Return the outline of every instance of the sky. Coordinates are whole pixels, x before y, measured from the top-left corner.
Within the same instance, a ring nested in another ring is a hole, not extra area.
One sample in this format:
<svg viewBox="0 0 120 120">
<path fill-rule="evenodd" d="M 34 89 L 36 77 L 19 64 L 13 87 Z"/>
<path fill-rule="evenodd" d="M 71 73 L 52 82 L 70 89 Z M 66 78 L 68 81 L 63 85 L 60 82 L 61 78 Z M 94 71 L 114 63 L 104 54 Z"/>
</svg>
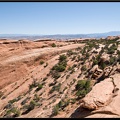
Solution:
<svg viewBox="0 0 120 120">
<path fill-rule="evenodd" d="M 0 34 L 38 34 L 43 35 L 64 34 L 83 34 L 96 33 L 100 33 L 112 31 L 120 31 L 120 2 L 0 2 Z"/>
</svg>

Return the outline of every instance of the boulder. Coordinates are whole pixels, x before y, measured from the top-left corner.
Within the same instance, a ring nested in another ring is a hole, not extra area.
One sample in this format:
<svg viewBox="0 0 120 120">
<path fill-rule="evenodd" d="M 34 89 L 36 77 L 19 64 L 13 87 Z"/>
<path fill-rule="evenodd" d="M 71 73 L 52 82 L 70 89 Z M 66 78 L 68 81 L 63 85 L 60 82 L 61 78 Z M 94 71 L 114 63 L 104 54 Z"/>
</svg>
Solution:
<svg viewBox="0 0 120 120">
<path fill-rule="evenodd" d="M 92 90 L 82 99 L 81 106 L 84 108 L 90 109 L 91 110 L 95 110 L 100 108 L 98 107 L 102 107 L 108 104 L 111 99 L 112 94 L 113 94 L 112 92 L 114 88 L 113 84 L 111 80 L 111 78 L 109 78 L 105 79 L 104 81 L 102 81 L 94 86 Z"/>
<path fill-rule="evenodd" d="M 110 57 L 109 56 L 108 54 L 102 54 L 101 58 L 100 59 L 101 62 L 109 62 Z"/>
</svg>

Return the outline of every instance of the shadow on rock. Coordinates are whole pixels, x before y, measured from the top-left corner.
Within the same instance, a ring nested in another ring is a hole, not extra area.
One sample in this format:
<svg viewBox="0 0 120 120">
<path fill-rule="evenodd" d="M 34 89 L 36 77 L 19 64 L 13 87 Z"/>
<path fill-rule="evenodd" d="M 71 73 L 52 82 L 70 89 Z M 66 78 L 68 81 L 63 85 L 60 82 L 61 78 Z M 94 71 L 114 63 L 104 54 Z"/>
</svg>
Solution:
<svg viewBox="0 0 120 120">
<path fill-rule="evenodd" d="M 70 118 L 83 118 L 89 116 L 91 114 L 91 110 L 90 110 L 83 108 L 81 106 L 79 107 L 71 114 Z"/>
</svg>

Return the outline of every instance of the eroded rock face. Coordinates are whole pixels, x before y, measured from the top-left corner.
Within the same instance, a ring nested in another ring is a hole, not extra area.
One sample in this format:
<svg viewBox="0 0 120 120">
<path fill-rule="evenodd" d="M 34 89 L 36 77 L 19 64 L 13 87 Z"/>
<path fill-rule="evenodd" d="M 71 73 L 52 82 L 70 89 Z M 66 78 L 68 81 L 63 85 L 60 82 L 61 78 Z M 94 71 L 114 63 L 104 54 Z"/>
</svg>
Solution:
<svg viewBox="0 0 120 120">
<path fill-rule="evenodd" d="M 87 108 L 93 110 L 90 115 L 87 116 L 87 118 L 104 118 L 108 117 L 111 118 L 112 117 L 116 118 L 120 117 L 120 103 L 119 105 L 120 97 L 120 74 L 118 73 L 119 74 L 115 74 L 111 76 L 103 81 L 99 83 L 94 86 L 90 93 L 87 94 L 85 98 L 83 98 L 82 102 L 82 106 L 83 108 Z M 96 103 L 100 103 L 101 104 L 96 104 Z"/>
<path fill-rule="evenodd" d="M 97 79 L 98 77 L 102 75 L 103 71 L 104 70 L 99 69 L 98 66 L 99 65 L 95 65 L 90 71 L 91 75 L 92 73 L 92 78 Z"/>
<path fill-rule="evenodd" d="M 104 81 L 102 81 L 94 86 L 90 93 L 87 94 L 85 98 L 83 98 L 82 102 L 82 106 L 83 108 L 87 108 L 91 110 L 93 110 L 98 109 L 98 108 L 106 105 L 110 102 L 112 94 L 113 94 L 112 92 L 114 88 L 113 84 L 110 78 L 105 79 Z"/>
<path fill-rule="evenodd" d="M 118 65 L 116 71 L 120 72 L 120 65 Z"/>
<path fill-rule="evenodd" d="M 109 56 L 108 54 L 102 54 L 101 59 L 102 62 L 109 62 L 110 57 Z"/>
<path fill-rule="evenodd" d="M 112 69 L 112 66 L 109 66 L 105 68 L 104 71 L 104 75 L 105 77 L 108 76 Z"/>
</svg>

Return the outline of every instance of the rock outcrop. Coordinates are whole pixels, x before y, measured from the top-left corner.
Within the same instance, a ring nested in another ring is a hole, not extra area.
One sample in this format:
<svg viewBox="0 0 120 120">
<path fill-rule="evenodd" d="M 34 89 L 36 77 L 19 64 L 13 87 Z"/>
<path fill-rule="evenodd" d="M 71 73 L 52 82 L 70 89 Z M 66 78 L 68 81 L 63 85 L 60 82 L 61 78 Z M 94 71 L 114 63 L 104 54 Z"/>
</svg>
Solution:
<svg viewBox="0 0 120 120">
<path fill-rule="evenodd" d="M 120 90 L 119 92 L 120 86 L 120 75 L 118 74 L 116 74 L 112 76 L 111 77 L 106 79 L 103 81 L 102 81 L 94 86 L 90 93 L 87 94 L 85 98 L 83 98 L 81 105 L 84 108 L 88 108 L 86 109 L 94 110 L 92 111 L 90 116 L 86 116 L 89 117 L 95 117 L 93 118 L 98 117 L 120 117 L 120 103 L 119 105 L 120 97 Z"/>
</svg>

